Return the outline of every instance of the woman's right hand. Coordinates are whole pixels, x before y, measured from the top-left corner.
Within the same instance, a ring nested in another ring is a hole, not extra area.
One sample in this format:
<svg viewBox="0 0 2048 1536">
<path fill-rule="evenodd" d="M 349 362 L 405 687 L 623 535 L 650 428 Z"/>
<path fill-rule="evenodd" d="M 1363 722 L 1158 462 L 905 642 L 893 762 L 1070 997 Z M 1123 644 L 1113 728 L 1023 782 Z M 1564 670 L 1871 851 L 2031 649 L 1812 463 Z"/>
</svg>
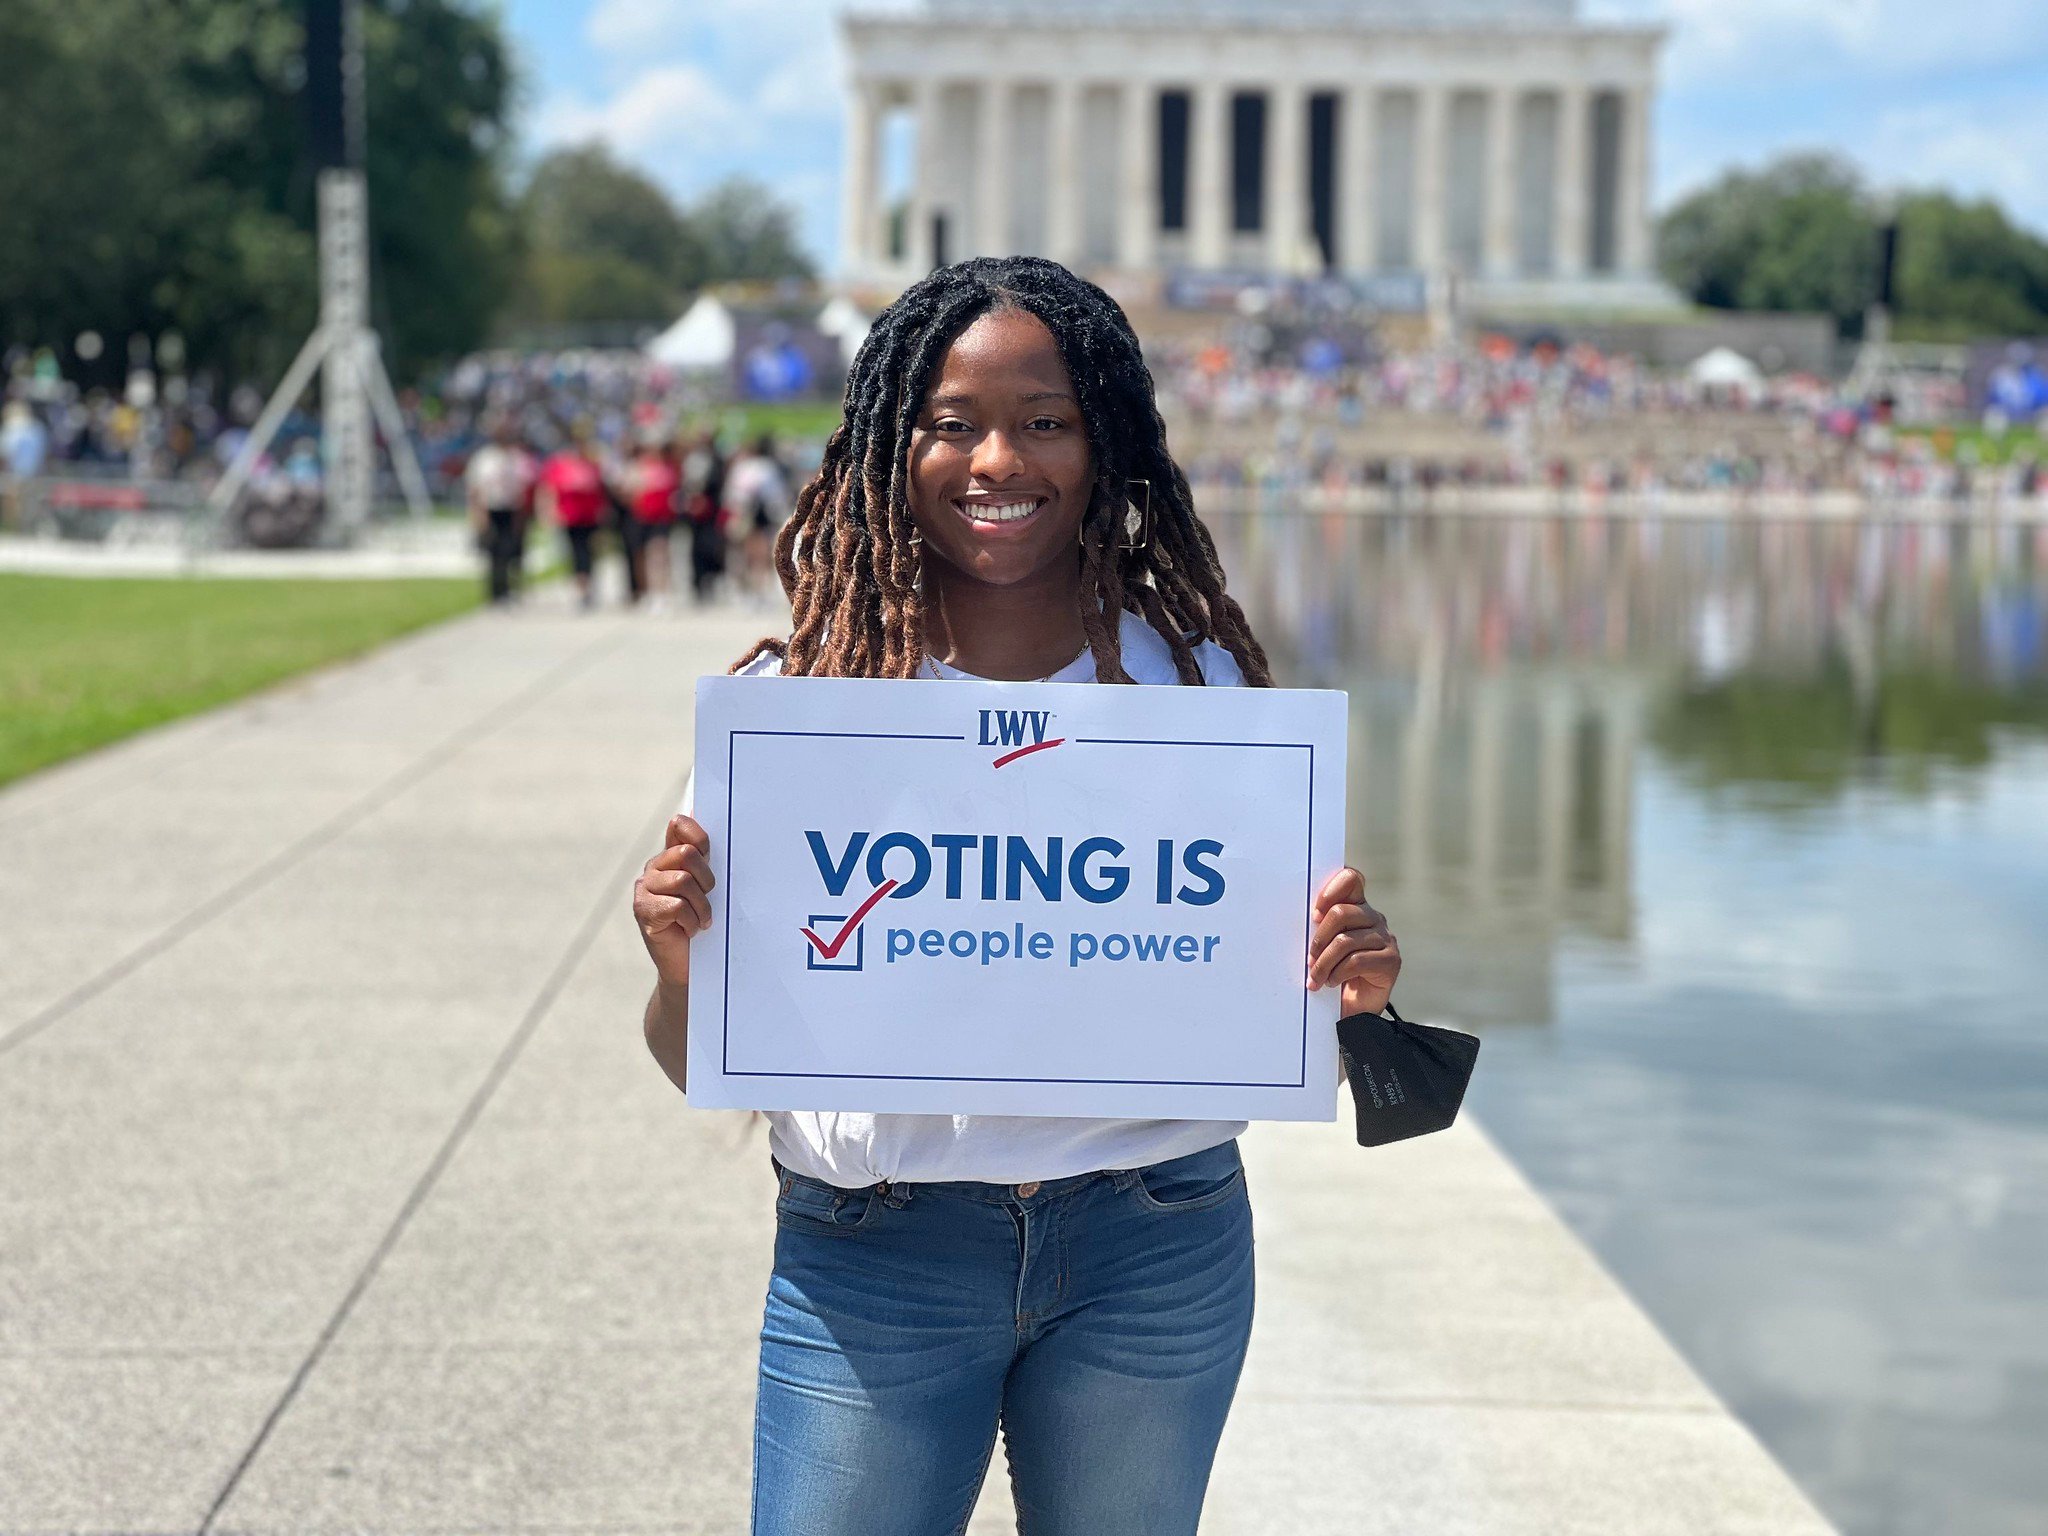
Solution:
<svg viewBox="0 0 2048 1536">
<path fill-rule="evenodd" d="M 687 986 L 689 967 L 689 939 L 711 925 L 712 917 L 708 894 L 715 884 L 709 858 L 711 841 L 703 828 L 691 817 L 677 813 L 667 824 L 664 849 L 648 860 L 634 885 L 633 910 L 645 945 L 663 983 L 673 986 Z"/>
</svg>

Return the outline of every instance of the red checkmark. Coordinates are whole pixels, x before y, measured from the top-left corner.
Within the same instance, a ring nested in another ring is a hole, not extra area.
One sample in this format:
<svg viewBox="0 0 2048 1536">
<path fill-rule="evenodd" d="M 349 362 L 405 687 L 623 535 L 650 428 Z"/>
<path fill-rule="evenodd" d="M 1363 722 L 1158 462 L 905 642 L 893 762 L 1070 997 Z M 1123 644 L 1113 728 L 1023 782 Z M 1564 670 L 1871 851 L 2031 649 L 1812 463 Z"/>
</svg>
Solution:
<svg viewBox="0 0 2048 1536">
<path fill-rule="evenodd" d="M 994 760 L 992 767 L 998 769 L 1025 756 L 1064 744 L 1064 737 L 1024 747 L 1001 756 Z"/>
<path fill-rule="evenodd" d="M 881 883 L 844 924 L 836 937 L 829 944 L 806 926 L 799 931 L 814 946 L 820 958 L 829 961 L 835 959 L 849 938 L 872 909 L 900 883 L 892 877 Z"/>
</svg>

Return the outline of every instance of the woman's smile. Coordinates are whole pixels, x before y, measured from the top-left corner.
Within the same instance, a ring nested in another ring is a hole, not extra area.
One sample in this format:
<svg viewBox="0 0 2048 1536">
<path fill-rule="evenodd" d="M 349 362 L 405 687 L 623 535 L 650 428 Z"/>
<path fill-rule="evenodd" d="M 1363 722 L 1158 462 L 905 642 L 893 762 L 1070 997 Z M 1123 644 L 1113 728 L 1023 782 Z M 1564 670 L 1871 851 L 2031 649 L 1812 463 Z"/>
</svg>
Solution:
<svg viewBox="0 0 2048 1536">
<path fill-rule="evenodd" d="M 1004 494 L 971 493 L 952 502 L 954 508 L 978 534 L 1001 534 L 1021 530 L 1050 501 L 1050 497 Z"/>
</svg>

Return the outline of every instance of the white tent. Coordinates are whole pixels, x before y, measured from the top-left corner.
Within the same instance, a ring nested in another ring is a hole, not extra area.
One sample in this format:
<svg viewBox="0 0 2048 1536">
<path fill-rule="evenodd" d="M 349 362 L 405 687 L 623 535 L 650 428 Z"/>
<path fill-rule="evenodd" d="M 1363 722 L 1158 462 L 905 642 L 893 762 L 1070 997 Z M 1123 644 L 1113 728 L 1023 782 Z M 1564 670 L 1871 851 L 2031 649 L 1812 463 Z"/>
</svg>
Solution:
<svg viewBox="0 0 2048 1536">
<path fill-rule="evenodd" d="M 819 312 L 815 321 L 818 331 L 838 341 L 842 358 L 849 369 L 859 348 L 871 328 L 871 321 L 845 296 L 835 296 Z"/>
<path fill-rule="evenodd" d="M 730 366 L 736 342 L 736 325 L 731 311 L 718 298 L 705 293 L 675 322 L 646 345 L 646 354 L 654 361 L 670 368 L 712 370 Z"/>
<path fill-rule="evenodd" d="M 1754 392 L 1762 388 L 1764 380 L 1761 370 L 1743 355 L 1725 346 L 1716 346 L 1692 362 L 1687 369 L 1687 377 L 1694 384 L 1702 387 L 1738 389 Z"/>
</svg>

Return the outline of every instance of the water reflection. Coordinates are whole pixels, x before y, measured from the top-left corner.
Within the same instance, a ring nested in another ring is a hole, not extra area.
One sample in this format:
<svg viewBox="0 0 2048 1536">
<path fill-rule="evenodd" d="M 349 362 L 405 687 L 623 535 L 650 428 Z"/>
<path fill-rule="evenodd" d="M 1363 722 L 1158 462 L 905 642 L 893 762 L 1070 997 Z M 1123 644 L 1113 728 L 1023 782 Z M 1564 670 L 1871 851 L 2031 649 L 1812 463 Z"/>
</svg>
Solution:
<svg viewBox="0 0 2048 1536">
<path fill-rule="evenodd" d="M 1832 1517 L 1849 1532 L 2040 1532 L 2048 1497 L 2048 1104 L 2048 529 L 2042 526 L 1303 516 L 1211 514 L 1233 580 L 1286 681 L 1348 688 L 1352 699 L 1351 845 L 1410 954 L 1403 1001 L 1488 1036 L 1472 1103 L 1482 1121 Z"/>
</svg>

